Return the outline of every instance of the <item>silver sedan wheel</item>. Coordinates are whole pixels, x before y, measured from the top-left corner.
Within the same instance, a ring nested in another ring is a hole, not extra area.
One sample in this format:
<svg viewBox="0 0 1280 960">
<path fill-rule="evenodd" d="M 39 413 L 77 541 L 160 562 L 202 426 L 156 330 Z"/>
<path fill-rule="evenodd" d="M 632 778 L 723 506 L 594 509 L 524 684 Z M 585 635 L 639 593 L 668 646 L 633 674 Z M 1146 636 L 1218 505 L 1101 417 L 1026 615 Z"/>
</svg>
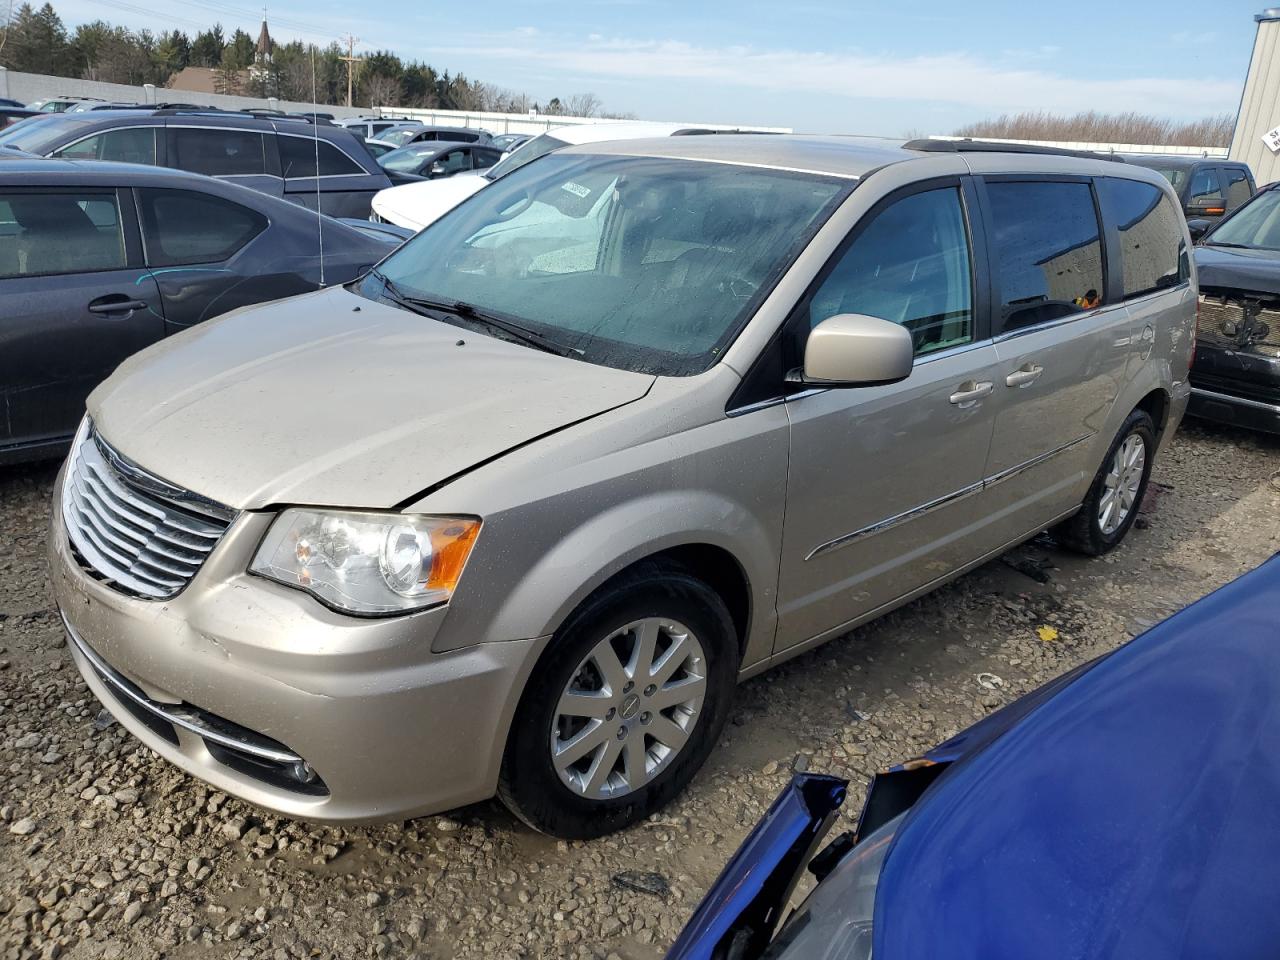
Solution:
<svg viewBox="0 0 1280 960">
<path fill-rule="evenodd" d="M 557 703 L 550 739 L 551 759 L 562 781 L 577 794 L 592 799 L 617 798 L 642 788 L 669 766 L 688 741 L 698 721 L 706 690 L 706 658 L 701 643 L 688 627 L 668 618 L 647 618 L 630 623 L 600 641 L 580 663 Z"/>
<path fill-rule="evenodd" d="M 1136 502 L 1145 467 L 1146 448 L 1142 438 L 1136 434 L 1126 438 L 1115 453 L 1104 479 L 1104 486 L 1098 509 L 1098 520 L 1102 533 L 1109 536 L 1122 526 L 1136 506 Z"/>
</svg>

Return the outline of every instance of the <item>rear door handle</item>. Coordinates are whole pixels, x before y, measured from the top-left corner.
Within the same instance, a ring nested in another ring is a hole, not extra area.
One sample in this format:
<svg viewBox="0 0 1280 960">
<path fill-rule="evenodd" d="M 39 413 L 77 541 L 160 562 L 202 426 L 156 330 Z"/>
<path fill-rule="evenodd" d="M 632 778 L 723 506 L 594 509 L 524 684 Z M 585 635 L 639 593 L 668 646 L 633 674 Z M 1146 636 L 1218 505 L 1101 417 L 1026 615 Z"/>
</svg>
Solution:
<svg viewBox="0 0 1280 960">
<path fill-rule="evenodd" d="M 949 398 L 949 403 L 965 408 L 971 406 L 979 400 L 991 394 L 993 390 L 993 383 L 989 381 L 977 382 L 971 380 L 961 384 L 957 392 L 953 393 Z"/>
<path fill-rule="evenodd" d="M 1045 370 L 1042 366 L 1033 364 L 1026 364 L 1017 370 L 1009 374 L 1006 378 L 1007 387 L 1020 388 L 1029 386 L 1039 379 Z"/>
<path fill-rule="evenodd" d="M 87 307 L 88 311 L 99 315 L 124 314 L 147 308 L 147 302 L 135 299 L 131 300 L 119 294 L 100 297 L 90 302 Z"/>
</svg>

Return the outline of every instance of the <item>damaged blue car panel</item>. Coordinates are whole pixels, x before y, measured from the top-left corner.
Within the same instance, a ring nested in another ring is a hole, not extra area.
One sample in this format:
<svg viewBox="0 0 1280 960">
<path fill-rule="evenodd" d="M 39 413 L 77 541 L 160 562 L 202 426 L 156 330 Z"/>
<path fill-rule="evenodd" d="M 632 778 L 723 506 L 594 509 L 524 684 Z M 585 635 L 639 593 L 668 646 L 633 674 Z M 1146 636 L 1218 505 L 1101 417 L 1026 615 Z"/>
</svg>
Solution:
<svg viewBox="0 0 1280 960">
<path fill-rule="evenodd" d="M 897 803 L 886 804 L 875 824 L 865 812 L 857 835 L 888 846 L 874 894 L 872 934 L 849 949 L 827 942 L 822 955 L 837 960 L 874 957 L 878 960 L 1058 958 L 1272 958 L 1280 941 L 1280 916 L 1271 906 L 1280 855 L 1280 672 L 1280 560 L 1278 556 L 1115 651 L 1042 688 L 877 781 L 867 807 L 895 776 L 930 769 L 932 778 L 887 822 Z M 753 952 L 722 952 L 735 921 L 721 914 L 718 952 L 692 953 L 683 937 L 669 958 L 815 957 L 812 945 L 797 954 L 786 945 L 794 921 L 789 919 L 771 947 Z M 834 870 L 823 862 L 834 847 L 841 859 L 836 871 L 865 845 L 845 835 L 814 859 L 820 877 Z M 714 889 L 732 888 L 746 864 L 736 856 Z M 840 902 L 825 907 L 836 912 L 854 909 Z M 812 924 L 803 907 L 793 917 Z"/>
</svg>

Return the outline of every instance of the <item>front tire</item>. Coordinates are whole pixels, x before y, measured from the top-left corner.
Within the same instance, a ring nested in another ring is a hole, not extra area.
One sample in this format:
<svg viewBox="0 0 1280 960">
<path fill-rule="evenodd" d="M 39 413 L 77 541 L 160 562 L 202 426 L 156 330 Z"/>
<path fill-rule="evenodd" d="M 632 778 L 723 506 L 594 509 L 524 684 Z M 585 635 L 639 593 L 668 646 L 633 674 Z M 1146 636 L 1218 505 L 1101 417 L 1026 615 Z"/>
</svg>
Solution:
<svg viewBox="0 0 1280 960">
<path fill-rule="evenodd" d="M 1129 415 L 1109 449 L 1079 512 L 1056 527 L 1053 532 L 1059 543 L 1068 548 L 1090 556 L 1098 556 L 1108 552 L 1120 543 L 1133 525 L 1145 494 L 1156 448 L 1154 423 L 1148 413 L 1139 409 Z"/>
<path fill-rule="evenodd" d="M 649 816 L 683 790 L 713 749 L 724 724 L 735 683 L 739 657 L 733 622 L 723 601 L 709 586 L 681 569 L 647 562 L 590 597 L 562 626 L 528 681 L 515 716 L 503 760 L 498 792 L 501 800 L 518 817 L 536 830 L 566 839 L 589 839 L 615 831 Z"/>
</svg>

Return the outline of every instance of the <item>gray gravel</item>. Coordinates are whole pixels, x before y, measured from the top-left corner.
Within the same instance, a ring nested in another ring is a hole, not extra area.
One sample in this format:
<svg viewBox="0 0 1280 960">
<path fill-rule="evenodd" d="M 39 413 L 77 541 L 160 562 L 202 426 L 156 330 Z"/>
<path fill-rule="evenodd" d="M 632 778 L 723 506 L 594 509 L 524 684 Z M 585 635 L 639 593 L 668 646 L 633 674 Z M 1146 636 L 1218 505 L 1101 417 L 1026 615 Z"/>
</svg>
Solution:
<svg viewBox="0 0 1280 960">
<path fill-rule="evenodd" d="M 1064 553 L 1043 537 L 888 617 L 744 685 L 719 750 L 688 793 L 653 820 L 601 841 L 567 844 L 533 834 L 492 803 L 403 825 L 347 830 L 316 828 L 271 817 L 192 780 L 138 744 L 104 713 L 70 664 L 46 582 L 43 539 L 54 467 L 0 468 L 0 957 L 230 957 L 613 958 L 659 958 L 721 866 L 794 769 L 824 770 L 852 779 L 855 798 L 875 770 L 926 749 L 1011 699 L 1133 635 L 1280 550 L 1280 442 L 1240 432 L 1191 424 L 1155 471 L 1156 493 L 1124 548 L 1094 562 Z"/>
</svg>

